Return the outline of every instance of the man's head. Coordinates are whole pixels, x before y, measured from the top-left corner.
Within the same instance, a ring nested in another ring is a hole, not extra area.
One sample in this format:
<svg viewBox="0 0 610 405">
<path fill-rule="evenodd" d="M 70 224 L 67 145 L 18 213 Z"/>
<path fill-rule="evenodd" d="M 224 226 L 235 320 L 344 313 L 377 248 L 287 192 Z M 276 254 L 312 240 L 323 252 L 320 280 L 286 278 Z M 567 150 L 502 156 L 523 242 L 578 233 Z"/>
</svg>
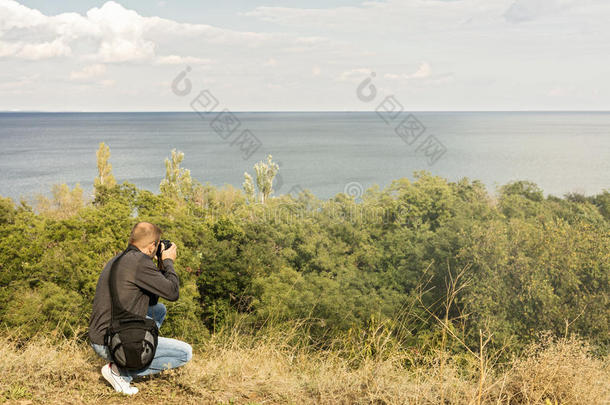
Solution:
<svg viewBox="0 0 610 405">
<path fill-rule="evenodd" d="M 158 226 L 148 222 L 138 222 L 132 229 L 131 234 L 129 239 L 129 243 L 137 247 L 138 249 L 152 258 L 154 258 L 155 254 L 162 232 Z"/>
</svg>

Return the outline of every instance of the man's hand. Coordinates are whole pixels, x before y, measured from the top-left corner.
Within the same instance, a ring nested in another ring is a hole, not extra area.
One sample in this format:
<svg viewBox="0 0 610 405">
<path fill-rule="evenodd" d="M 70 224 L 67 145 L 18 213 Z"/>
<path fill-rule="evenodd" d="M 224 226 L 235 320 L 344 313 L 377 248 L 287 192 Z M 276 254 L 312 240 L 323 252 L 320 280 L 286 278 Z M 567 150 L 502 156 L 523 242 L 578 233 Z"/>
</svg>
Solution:
<svg viewBox="0 0 610 405">
<path fill-rule="evenodd" d="M 175 243 L 172 243 L 169 249 L 165 249 L 164 243 L 163 246 L 162 256 L 162 260 L 169 259 L 173 261 L 175 261 L 176 260 L 177 248 Z"/>
</svg>

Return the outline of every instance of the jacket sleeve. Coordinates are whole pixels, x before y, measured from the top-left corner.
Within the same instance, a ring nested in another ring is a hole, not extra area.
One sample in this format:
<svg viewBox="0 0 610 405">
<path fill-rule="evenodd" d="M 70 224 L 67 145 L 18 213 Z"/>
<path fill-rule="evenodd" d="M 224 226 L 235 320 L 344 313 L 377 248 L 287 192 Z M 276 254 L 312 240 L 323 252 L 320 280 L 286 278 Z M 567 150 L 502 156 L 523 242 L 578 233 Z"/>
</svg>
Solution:
<svg viewBox="0 0 610 405">
<path fill-rule="evenodd" d="M 173 266 L 173 261 L 170 259 L 165 259 L 163 263 L 165 267 L 165 272 L 163 273 L 158 270 L 153 261 L 146 258 L 141 259 L 136 273 L 135 284 L 139 287 L 153 294 L 157 295 L 170 301 L 176 301 L 179 297 L 179 280 Z"/>
</svg>

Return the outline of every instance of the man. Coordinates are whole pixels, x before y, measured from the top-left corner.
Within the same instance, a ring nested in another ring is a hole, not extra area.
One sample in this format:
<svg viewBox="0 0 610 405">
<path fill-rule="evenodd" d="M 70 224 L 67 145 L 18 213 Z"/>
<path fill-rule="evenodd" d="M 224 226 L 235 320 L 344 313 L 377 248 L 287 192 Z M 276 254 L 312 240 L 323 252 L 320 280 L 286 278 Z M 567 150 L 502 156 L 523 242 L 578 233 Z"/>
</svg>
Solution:
<svg viewBox="0 0 610 405">
<path fill-rule="evenodd" d="M 160 329 L 166 313 L 166 307 L 161 303 L 156 303 L 158 296 L 174 302 L 179 298 L 179 281 L 173 266 L 176 256 L 176 245 L 172 243 L 168 250 L 163 245 L 162 259 L 165 271 L 159 271 L 153 261 L 160 241 L 161 231 L 159 227 L 147 222 L 140 222 L 133 227 L 128 243 L 138 248 L 129 251 L 120 259 L 115 269 L 115 275 L 119 302 L 124 309 L 142 317 L 147 316 L 154 319 Z M 138 389 L 129 385 L 133 377 L 158 373 L 164 370 L 181 366 L 188 362 L 192 356 L 192 347 L 187 343 L 174 339 L 159 337 L 154 359 L 148 368 L 136 371 L 121 370 L 113 363 L 106 364 L 101 370 L 102 375 L 113 387 L 118 392 L 129 395 L 137 394 Z M 111 321 L 111 298 L 109 286 L 110 267 L 118 255 L 107 263 L 100 275 L 96 288 L 89 328 L 89 336 L 92 346 L 96 353 L 106 360 L 111 361 L 108 349 L 104 344 L 104 337 Z"/>
</svg>

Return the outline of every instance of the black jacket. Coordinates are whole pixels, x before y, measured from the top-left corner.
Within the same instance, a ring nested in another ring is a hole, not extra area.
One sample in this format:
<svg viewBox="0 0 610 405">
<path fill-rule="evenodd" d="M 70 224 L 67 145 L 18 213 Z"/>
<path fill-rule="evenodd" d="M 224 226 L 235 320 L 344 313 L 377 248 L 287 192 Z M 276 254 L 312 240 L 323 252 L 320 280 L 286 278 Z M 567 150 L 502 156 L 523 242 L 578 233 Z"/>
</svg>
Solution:
<svg viewBox="0 0 610 405">
<path fill-rule="evenodd" d="M 179 296 L 179 280 L 173 266 L 173 262 L 170 258 L 163 261 L 165 272 L 159 271 L 150 257 L 138 250 L 130 250 L 119 261 L 115 270 L 116 274 L 118 297 L 122 307 L 128 311 L 143 317 L 147 314 L 148 306 L 155 304 L 159 296 L 170 301 L 176 301 Z M 98 280 L 89 327 L 89 337 L 92 343 L 104 345 L 104 336 L 111 320 L 111 300 L 109 286 L 109 279 L 110 267 L 119 255 L 117 255 L 107 263 L 102 271 Z"/>
</svg>

